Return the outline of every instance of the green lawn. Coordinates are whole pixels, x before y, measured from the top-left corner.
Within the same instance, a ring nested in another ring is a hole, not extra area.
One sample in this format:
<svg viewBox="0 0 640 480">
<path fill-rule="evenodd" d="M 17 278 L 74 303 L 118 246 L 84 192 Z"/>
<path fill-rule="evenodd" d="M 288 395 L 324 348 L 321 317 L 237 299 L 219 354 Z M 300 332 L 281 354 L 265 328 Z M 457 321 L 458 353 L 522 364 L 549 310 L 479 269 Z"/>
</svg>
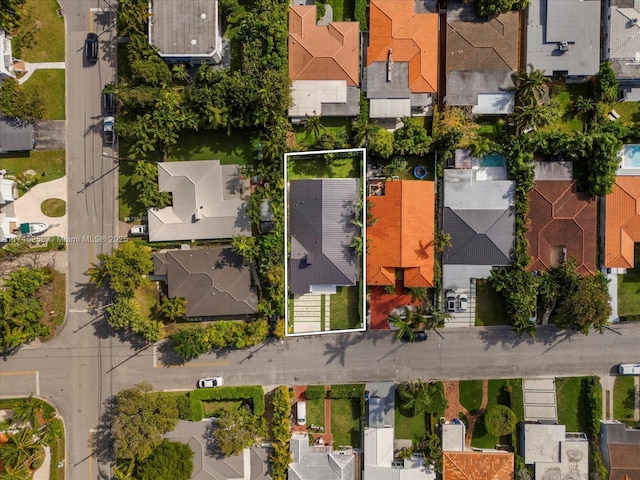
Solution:
<svg viewBox="0 0 640 480">
<path fill-rule="evenodd" d="M 135 293 L 135 300 L 137 301 L 142 317 L 151 319 L 158 320 L 157 309 L 159 301 L 159 293 L 155 282 L 150 282 L 150 283 L 137 289 Z"/>
<path fill-rule="evenodd" d="M 524 411 L 522 393 L 522 385 L 521 380 L 512 380 L 495 379 L 488 382 L 487 410 L 496 405 L 503 405 L 512 409 L 520 422 L 524 420 Z M 487 433 L 482 416 L 476 422 L 472 437 L 472 446 L 480 448 L 495 448 L 495 444 L 511 444 L 511 436 L 497 437 Z M 505 388 L 508 384 L 512 390 L 511 396 Z M 513 405 L 511 400 L 513 398 Z"/>
<path fill-rule="evenodd" d="M 634 376 L 618 376 L 615 380 L 613 394 L 613 411 L 614 419 L 618 420 L 633 426 L 635 425 L 634 416 L 635 397 Z"/>
<path fill-rule="evenodd" d="M 50 328 L 49 335 L 39 337 L 40 341 L 45 342 L 54 337 L 58 329 L 63 324 L 66 310 L 66 275 L 54 269 L 52 270 L 53 277 L 52 282 L 42 287 L 39 293 L 43 314 L 41 322 Z"/>
<path fill-rule="evenodd" d="M 5 169 L 13 175 L 17 177 L 26 171 L 31 169 L 38 173 L 38 183 L 54 180 L 65 176 L 65 150 L 58 150 L 56 151 L 35 151 L 6 154 L 0 154 L 0 169 Z"/>
<path fill-rule="evenodd" d="M 459 398 L 460 404 L 466 408 L 472 415 L 480 408 L 482 400 L 482 388 L 483 380 L 466 380 L 459 382 Z"/>
<path fill-rule="evenodd" d="M 58 16 L 57 11 L 60 8 L 56 0 L 26 0 L 24 12 L 17 32 L 12 38 L 12 48 L 14 57 L 30 62 L 60 62 L 65 60 L 65 42 L 64 19 Z"/>
<path fill-rule="evenodd" d="M 616 103 L 611 107 L 620 115 L 619 121 L 626 123 L 631 122 L 640 122 L 640 102 L 625 101 Z"/>
<path fill-rule="evenodd" d="M 625 275 L 618 275 L 618 313 L 621 319 L 628 321 L 635 321 L 640 320 L 640 285 L 640 268 L 630 268 Z M 634 265 L 640 266 L 640 243 L 634 244 Z"/>
<path fill-rule="evenodd" d="M 349 136 L 351 120 L 352 119 L 344 117 L 322 117 L 321 121 L 324 128 L 323 131 L 330 131 L 338 135 L 343 132 Z M 296 142 L 301 145 L 311 146 L 315 142 L 316 139 L 313 134 L 307 135 L 304 129 L 304 125 L 295 125 L 293 128 L 296 138 Z"/>
<path fill-rule="evenodd" d="M 558 423 L 566 425 L 567 432 L 576 432 L 585 431 L 585 426 L 586 422 L 585 417 L 584 407 L 580 401 L 582 386 L 582 377 L 572 377 L 568 378 L 556 378 L 556 392 L 558 419 Z"/>
<path fill-rule="evenodd" d="M 65 71 L 61 69 L 59 70 L 37 70 L 32 75 L 23 85 L 28 90 L 34 90 L 40 92 L 43 96 L 45 107 L 43 118 L 45 120 L 65 120 Z"/>
<path fill-rule="evenodd" d="M 330 295 L 330 330 L 342 330 L 360 328 L 362 325 L 359 306 L 360 302 L 359 289 L 356 285 L 352 287 L 337 287 L 337 293 Z"/>
<path fill-rule="evenodd" d="M 313 400 L 307 400 L 307 426 L 312 424 L 321 426 L 325 426 L 325 399 L 315 399 Z"/>
<path fill-rule="evenodd" d="M 119 219 L 123 221 L 125 217 L 132 216 L 140 216 L 146 214 L 146 209 L 140 200 L 141 185 L 139 176 L 133 173 L 133 162 L 120 162 L 118 202 L 119 202 Z"/>
<path fill-rule="evenodd" d="M 396 401 L 395 424 L 395 437 L 398 439 L 407 439 L 411 440 L 423 436 L 426 431 L 426 425 L 425 416 L 423 415 L 410 416 L 412 412 L 407 412 L 400 410 Z"/>
<path fill-rule="evenodd" d="M 51 198 L 46 200 L 41 203 L 41 210 L 44 215 L 51 217 L 63 217 L 66 213 L 66 203 L 64 200 L 57 198 Z"/>
<path fill-rule="evenodd" d="M 237 164 L 244 165 L 250 163 L 254 158 L 256 153 L 251 144 L 252 132 L 243 130 L 233 130 L 229 136 L 224 130 L 196 132 L 191 130 L 181 131 L 177 145 L 171 148 L 167 158 L 171 161 L 190 160 L 219 160 L 223 164 Z"/>
<path fill-rule="evenodd" d="M 349 398 L 345 399 L 331 399 L 331 432 L 333 436 L 333 445 L 338 448 L 341 446 L 351 446 L 357 449 L 361 447 L 360 399 L 356 398 Z"/>
<path fill-rule="evenodd" d="M 234 409 L 238 409 L 243 404 L 243 400 L 237 401 L 224 401 L 206 400 L 202 402 L 204 414 L 204 418 L 208 418 L 216 416 L 224 409 L 229 408 Z"/>
<path fill-rule="evenodd" d="M 319 158 L 312 158 L 312 156 L 303 156 L 293 159 L 291 157 L 287 163 L 288 180 L 323 178 L 361 178 L 361 173 L 359 158 L 347 158 L 327 159 L 323 157 Z"/>
<path fill-rule="evenodd" d="M 574 84 L 563 87 L 556 87 L 551 94 L 551 101 L 559 107 L 560 113 L 559 119 L 552 124 L 541 130 L 560 131 L 568 133 L 572 133 L 577 131 L 582 132 L 583 128 L 583 119 L 576 115 L 571 111 L 571 107 L 574 101 L 580 96 L 589 97 L 590 83 L 583 84 Z"/>
<path fill-rule="evenodd" d="M 476 311 L 475 326 L 509 325 L 509 323 L 506 315 L 503 295 L 495 290 L 486 279 L 478 279 L 476 285 Z"/>
</svg>

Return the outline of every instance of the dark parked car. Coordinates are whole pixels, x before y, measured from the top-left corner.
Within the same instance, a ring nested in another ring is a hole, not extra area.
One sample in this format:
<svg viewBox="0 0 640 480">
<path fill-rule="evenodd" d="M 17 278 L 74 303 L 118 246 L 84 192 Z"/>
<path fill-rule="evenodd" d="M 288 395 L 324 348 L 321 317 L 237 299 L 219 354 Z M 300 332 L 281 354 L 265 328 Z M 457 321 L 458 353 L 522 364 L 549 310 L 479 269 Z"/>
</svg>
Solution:
<svg viewBox="0 0 640 480">
<path fill-rule="evenodd" d="M 108 115 L 113 115 L 115 110 L 115 94 L 113 91 L 114 87 L 113 84 L 106 84 L 103 90 L 102 97 L 102 103 L 104 112 Z"/>
<path fill-rule="evenodd" d="M 86 59 L 89 63 L 96 63 L 98 59 L 98 38 L 97 34 L 91 32 L 87 34 L 85 42 L 84 51 L 84 55 Z"/>
<path fill-rule="evenodd" d="M 404 334 L 400 339 L 404 342 L 419 342 L 426 341 L 427 339 L 427 334 L 426 332 L 421 330 L 422 331 L 414 331 L 413 334 L 413 339 L 411 339 L 411 336 L 407 333 Z"/>
<path fill-rule="evenodd" d="M 114 142 L 115 133 L 114 130 L 114 125 L 115 121 L 114 117 L 108 116 L 103 121 L 103 127 L 104 143 L 111 146 Z"/>
</svg>

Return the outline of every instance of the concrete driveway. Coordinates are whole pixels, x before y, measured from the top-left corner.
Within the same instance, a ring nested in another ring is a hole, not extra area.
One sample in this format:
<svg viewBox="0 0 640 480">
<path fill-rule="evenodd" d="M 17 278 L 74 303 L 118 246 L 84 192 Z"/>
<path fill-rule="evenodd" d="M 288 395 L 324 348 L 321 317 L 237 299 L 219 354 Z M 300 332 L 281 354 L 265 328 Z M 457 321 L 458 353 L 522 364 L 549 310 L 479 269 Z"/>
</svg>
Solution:
<svg viewBox="0 0 640 480">
<path fill-rule="evenodd" d="M 45 121 L 35 122 L 34 129 L 35 150 L 64 150 L 66 147 L 66 120 L 47 120 Z"/>
<path fill-rule="evenodd" d="M 67 201 L 67 181 L 65 177 L 59 179 L 39 184 L 35 186 L 21 197 L 3 209 L 6 213 L 13 214 L 19 223 L 34 222 L 44 222 L 50 225 L 56 225 L 48 230 L 44 236 L 58 236 L 66 238 L 68 235 L 68 222 L 67 215 L 55 218 L 44 215 L 41 210 L 41 205 L 43 201 L 51 198 L 58 198 Z"/>
</svg>

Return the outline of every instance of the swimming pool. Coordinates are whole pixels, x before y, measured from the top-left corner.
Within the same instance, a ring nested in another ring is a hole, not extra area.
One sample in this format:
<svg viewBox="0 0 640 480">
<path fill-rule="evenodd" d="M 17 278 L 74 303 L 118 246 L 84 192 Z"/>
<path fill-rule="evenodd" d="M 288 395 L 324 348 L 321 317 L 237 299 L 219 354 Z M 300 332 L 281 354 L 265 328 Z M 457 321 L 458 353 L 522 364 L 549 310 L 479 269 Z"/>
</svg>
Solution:
<svg viewBox="0 0 640 480">
<path fill-rule="evenodd" d="M 492 153 L 490 154 L 486 154 L 481 157 L 479 164 L 482 167 L 501 167 L 505 165 L 505 158 L 502 154 L 496 153 Z"/>
<path fill-rule="evenodd" d="M 623 167 L 628 168 L 640 168 L 640 145 L 636 144 L 632 144 L 630 145 L 624 145 L 622 155 L 622 161 Z"/>
</svg>

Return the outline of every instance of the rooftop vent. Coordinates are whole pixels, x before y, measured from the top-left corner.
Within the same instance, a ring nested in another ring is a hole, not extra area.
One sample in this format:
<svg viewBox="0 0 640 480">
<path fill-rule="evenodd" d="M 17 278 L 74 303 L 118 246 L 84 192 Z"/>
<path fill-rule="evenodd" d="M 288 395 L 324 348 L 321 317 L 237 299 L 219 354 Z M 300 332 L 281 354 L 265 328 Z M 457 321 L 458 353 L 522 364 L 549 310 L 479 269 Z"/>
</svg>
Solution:
<svg viewBox="0 0 640 480">
<path fill-rule="evenodd" d="M 197 44 L 197 40 L 196 39 L 192 39 L 190 43 L 195 46 Z"/>
<path fill-rule="evenodd" d="M 206 20 L 206 15 L 207 17 L 206 13 L 201 13 L 200 18 L 204 20 L 205 18 Z"/>
<path fill-rule="evenodd" d="M 563 51 L 569 51 L 569 43 L 567 42 L 559 42 L 558 45 L 558 50 Z"/>
<path fill-rule="evenodd" d="M 639 19 L 637 18 L 634 18 L 630 19 L 630 24 L 633 25 L 637 25 L 639 23 Z"/>
</svg>

